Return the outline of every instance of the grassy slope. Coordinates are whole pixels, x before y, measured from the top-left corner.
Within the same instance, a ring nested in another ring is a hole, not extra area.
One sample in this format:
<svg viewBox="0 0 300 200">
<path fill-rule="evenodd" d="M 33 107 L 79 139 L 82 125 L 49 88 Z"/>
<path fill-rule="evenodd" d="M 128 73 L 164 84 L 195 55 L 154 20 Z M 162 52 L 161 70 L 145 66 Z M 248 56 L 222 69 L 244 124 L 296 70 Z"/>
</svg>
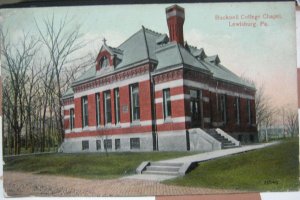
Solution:
<svg viewBox="0 0 300 200">
<path fill-rule="evenodd" d="M 183 177 L 167 181 L 164 183 L 184 186 L 197 186 L 213 188 L 227 188 L 258 191 L 274 191 L 299 190 L 299 179 L 298 142 L 298 138 L 295 138 L 284 141 L 280 144 L 263 149 L 245 153 L 233 156 L 210 161 L 203 163 L 199 163 L 198 167 L 190 173 Z"/>
<path fill-rule="evenodd" d="M 45 174 L 50 174 L 63 175 L 95 179 L 103 179 L 119 177 L 125 175 L 134 174 L 137 167 L 142 161 L 150 160 L 153 161 L 159 160 L 179 157 L 192 154 L 189 152 L 160 152 L 138 153 L 131 153 L 127 152 L 125 153 L 109 153 L 109 155 L 95 153 L 87 154 L 62 154 L 48 155 L 26 156 L 5 159 L 5 163 L 4 170 L 24 171 Z"/>
</svg>

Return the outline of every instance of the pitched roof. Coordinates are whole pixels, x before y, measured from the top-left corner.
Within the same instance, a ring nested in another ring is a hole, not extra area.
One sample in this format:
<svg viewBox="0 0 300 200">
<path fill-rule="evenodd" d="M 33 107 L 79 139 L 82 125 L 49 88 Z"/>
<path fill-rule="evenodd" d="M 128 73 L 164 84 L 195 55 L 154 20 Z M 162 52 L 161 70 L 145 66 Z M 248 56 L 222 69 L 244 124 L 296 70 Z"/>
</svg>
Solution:
<svg viewBox="0 0 300 200">
<path fill-rule="evenodd" d="M 199 48 L 186 44 L 184 47 L 174 42 L 168 42 L 167 34 L 162 34 L 143 27 L 120 45 L 116 48 L 103 44 L 100 50 L 105 47 L 108 51 L 115 55 L 120 59 L 120 63 L 115 67 L 114 71 L 118 71 L 131 66 L 137 63 L 147 62 L 152 61 L 158 63 L 156 70 L 158 71 L 178 65 L 183 64 L 186 66 L 199 70 L 203 72 L 210 73 L 216 78 L 229 82 L 254 88 L 254 85 L 248 83 L 220 64 L 220 60 L 218 55 L 210 56 L 206 56 L 203 48 L 197 49 Z M 99 73 L 96 70 L 95 63 L 73 83 L 74 85 L 97 77 L 108 75 Z"/>
</svg>

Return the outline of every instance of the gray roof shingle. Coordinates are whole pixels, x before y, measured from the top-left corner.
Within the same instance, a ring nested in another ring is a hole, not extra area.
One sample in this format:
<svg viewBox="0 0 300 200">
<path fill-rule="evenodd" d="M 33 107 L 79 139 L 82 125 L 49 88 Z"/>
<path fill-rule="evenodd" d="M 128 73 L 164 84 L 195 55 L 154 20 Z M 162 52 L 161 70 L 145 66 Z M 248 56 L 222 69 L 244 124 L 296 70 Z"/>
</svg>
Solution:
<svg viewBox="0 0 300 200">
<path fill-rule="evenodd" d="M 151 60 L 158 63 L 157 68 L 158 71 L 177 65 L 183 64 L 208 73 L 212 73 L 213 77 L 229 82 L 254 88 L 252 84 L 248 83 L 219 63 L 219 59 L 217 55 L 211 56 L 207 56 L 202 48 L 198 49 L 199 48 L 186 44 L 185 47 L 173 42 L 168 42 L 165 34 L 158 33 L 143 27 L 120 45 L 116 48 L 104 44 L 106 48 L 107 48 L 117 56 L 122 61 L 114 68 L 117 71 L 130 66 L 136 63 Z M 77 84 L 93 78 L 100 77 L 102 74 L 97 73 L 95 67 L 95 63 L 90 68 L 77 79 L 73 84 Z M 71 95 L 70 90 L 68 90 L 64 96 Z"/>
</svg>

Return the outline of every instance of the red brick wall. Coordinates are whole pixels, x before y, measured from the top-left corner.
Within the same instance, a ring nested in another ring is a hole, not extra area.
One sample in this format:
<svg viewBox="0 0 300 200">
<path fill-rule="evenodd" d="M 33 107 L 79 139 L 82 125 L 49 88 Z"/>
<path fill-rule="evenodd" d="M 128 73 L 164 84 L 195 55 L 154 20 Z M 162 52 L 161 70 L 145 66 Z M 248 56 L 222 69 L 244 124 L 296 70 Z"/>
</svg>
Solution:
<svg viewBox="0 0 300 200">
<path fill-rule="evenodd" d="M 130 104 L 129 91 L 129 87 L 128 85 L 119 88 L 120 96 L 120 117 L 121 123 L 126 123 L 130 122 Z"/>
<path fill-rule="evenodd" d="M 172 118 L 177 117 L 184 117 L 185 115 L 185 100 L 183 99 L 179 99 L 181 100 L 175 100 L 171 101 L 171 109 L 172 113 L 171 114 Z M 184 93 L 184 88 L 185 87 L 182 86 L 178 87 L 170 88 L 170 95 L 172 96 L 179 95 L 183 95 Z"/>
<path fill-rule="evenodd" d="M 91 94 L 89 95 L 88 96 L 88 125 L 91 126 L 96 126 L 96 109 L 95 94 Z"/>
<path fill-rule="evenodd" d="M 69 117 L 68 119 L 64 119 L 64 129 L 69 129 L 70 128 L 70 124 Z"/>
<path fill-rule="evenodd" d="M 152 131 L 152 126 L 133 126 L 135 127 L 121 128 L 102 129 L 101 129 L 93 131 L 83 131 L 79 133 L 72 133 L 66 134 L 65 138 L 71 138 L 88 136 L 92 136 L 111 135 L 123 134 L 140 133 L 148 133 Z"/>
<path fill-rule="evenodd" d="M 76 98 L 75 100 L 74 98 L 74 103 L 75 109 L 74 107 L 75 118 L 74 123 L 75 121 L 74 126 L 76 128 L 82 128 L 82 113 L 81 108 L 82 110 L 81 98 Z"/>
<path fill-rule="evenodd" d="M 64 110 L 64 113 L 63 111 L 64 116 L 69 115 L 70 115 L 70 110 L 68 109 L 69 110 Z"/>
<path fill-rule="evenodd" d="M 152 107 L 151 104 L 151 96 L 150 81 L 148 80 L 139 83 L 139 90 L 140 108 L 140 120 L 142 121 L 147 120 L 151 120 Z"/>
<path fill-rule="evenodd" d="M 156 103 L 156 119 L 163 119 L 164 118 L 163 111 L 163 107 L 162 103 Z"/>
<path fill-rule="evenodd" d="M 183 27 L 184 19 L 180 17 L 174 16 L 173 17 L 169 17 L 167 20 L 169 31 L 170 41 L 175 41 L 180 44 L 183 45 L 184 41 L 183 36 Z"/>
</svg>

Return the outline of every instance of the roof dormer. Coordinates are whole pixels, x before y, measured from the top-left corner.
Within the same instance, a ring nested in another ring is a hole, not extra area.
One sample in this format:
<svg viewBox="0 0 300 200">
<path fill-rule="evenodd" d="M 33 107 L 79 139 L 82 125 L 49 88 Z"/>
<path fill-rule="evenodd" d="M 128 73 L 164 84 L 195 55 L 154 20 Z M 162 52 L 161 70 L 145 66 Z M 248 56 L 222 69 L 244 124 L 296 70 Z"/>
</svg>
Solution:
<svg viewBox="0 0 300 200">
<path fill-rule="evenodd" d="M 115 48 L 111 47 L 106 44 L 106 40 L 104 38 L 103 43 L 103 44 L 100 50 L 96 59 L 96 71 L 108 71 L 112 70 L 121 62 L 123 53 L 120 49 Z"/>
<path fill-rule="evenodd" d="M 219 56 L 217 55 L 213 55 L 215 56 L 207 56 L 209 57 L 205 58 L 205 61 L 212 63 L 216 65 L 218 65 L 220 62 Z"/>
</svg>

